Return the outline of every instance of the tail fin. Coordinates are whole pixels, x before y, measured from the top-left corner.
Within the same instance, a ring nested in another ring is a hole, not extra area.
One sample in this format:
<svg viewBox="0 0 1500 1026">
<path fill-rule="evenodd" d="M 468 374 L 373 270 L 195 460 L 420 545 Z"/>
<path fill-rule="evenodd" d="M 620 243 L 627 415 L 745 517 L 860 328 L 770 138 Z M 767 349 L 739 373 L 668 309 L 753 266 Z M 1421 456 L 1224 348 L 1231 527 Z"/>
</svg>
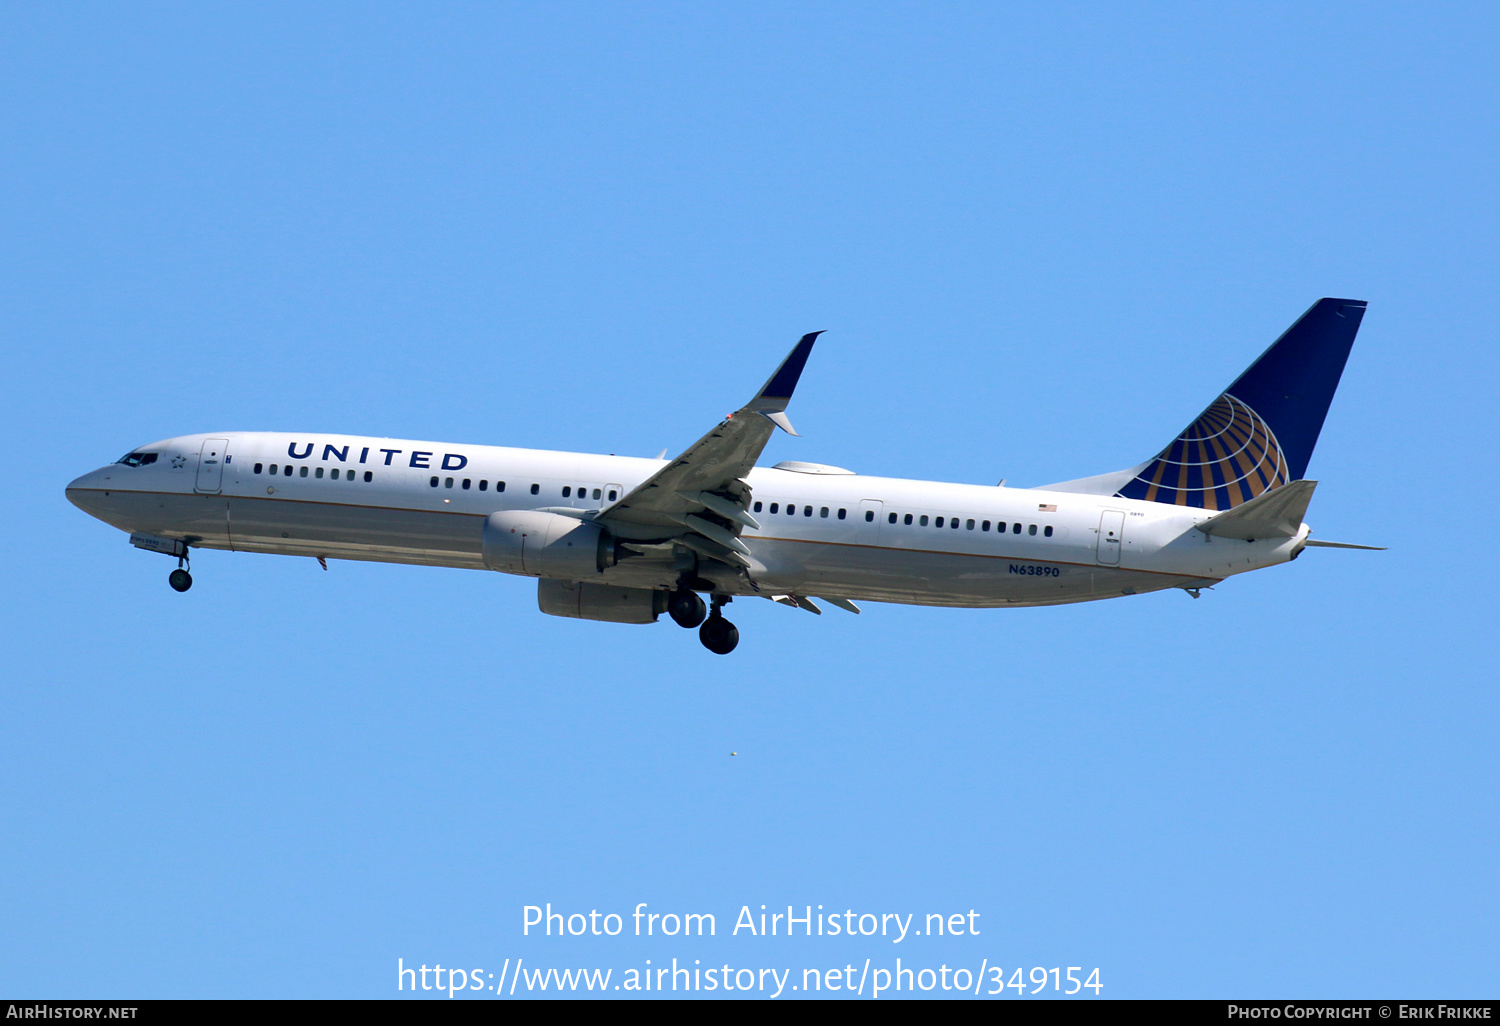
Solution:
<svg viewBox="0 0 1500 1026">
<path fill-rule="evenodd" d="M 1188 427 L 1153 459 L 1132 470 L 1051 486 L 1059 490 L 1095 493 L 1224 511 L 1304 475 L 1367 305 L 1364 301 L 1325 298 L 1318 301 Z"/>
</svg>

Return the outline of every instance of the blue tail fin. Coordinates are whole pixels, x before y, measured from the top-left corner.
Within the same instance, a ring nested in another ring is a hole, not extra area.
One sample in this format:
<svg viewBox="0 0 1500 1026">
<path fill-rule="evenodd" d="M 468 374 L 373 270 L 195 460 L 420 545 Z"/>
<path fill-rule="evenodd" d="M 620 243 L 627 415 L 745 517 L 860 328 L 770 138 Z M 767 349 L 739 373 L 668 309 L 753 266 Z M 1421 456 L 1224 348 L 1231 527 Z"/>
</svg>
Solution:
<svg viewBox="0 0 1500 1026">
<path fill-rule="evenodd" d="M 1318 301 L 1245 371 L 1223 394 L 1156 457 L 1138 469 L 1116 494 L 1122 497 L 1219 510 L 1230 509 L 1271 488 L 1303 477 L 1367 305 L 1362 301 L 1325 298 Z"/>
</svg>

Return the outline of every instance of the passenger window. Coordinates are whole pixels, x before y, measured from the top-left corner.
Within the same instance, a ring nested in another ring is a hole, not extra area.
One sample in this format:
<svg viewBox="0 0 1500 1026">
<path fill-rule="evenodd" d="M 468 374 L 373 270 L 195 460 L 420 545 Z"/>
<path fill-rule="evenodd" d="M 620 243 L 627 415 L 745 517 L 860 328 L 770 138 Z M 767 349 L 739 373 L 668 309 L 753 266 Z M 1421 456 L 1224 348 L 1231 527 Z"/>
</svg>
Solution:
<svg viewBox="0 0 1500 1026">
<path fill-rule="evenodd" d="M 966 522 L 966 530 L 973 530 L 975 527 L 975 519 L 968 519 Z"/>
<path fill-rule="evenodd" d="M 1035 536 L 1037 533 L 1037 525 L 1033 524 L 1029 525 L 1028 532 L 1029 536 Z"/>
<path fill-rule="evenodd" d="M 1053 528 L 1050 524 L 1044 528 L 1044 537 L 1053 537 Z"/>
<path fill-rule="evenodd" d="M 920 515 L 919 520 L 919 526 L 928 526 L 929 520 L 928 515 Z"/>
<path fill-rule="evenodd" d="M 615 490 L 611 489 L 608 493 L 607 499 L 611 501 L 615 501 L 617 497 L 617 493 Z"/>
<path fill-rule="evenodd" d="M 792 503 L 786 504 L 786 512 L 788 516 L 796 516 L 796 504 Z"/>
<path fill-rule="evenodd" d="M 756 501 L 753 505 L 753 512 L 762 512 L 763 505 L 761 501 Z"/>
<path fill-rule="evenodd" d="M 960 525 L 959 518 L 955 517 L 950 519 L 950 529 L 958 529 Z M 972 521 L 970 521 L 970 526 L 972 529 Z"/>
<path fill-rule="evenodd" d="M 292 476 L 294 471 L 293 465 L 286 465 L 283 470 L 283 476 Z"/>
<path fill-rule="evenodd" d="M 454 484 L 454 478 L 450 477 L 445 478 L 444 484 L 445 488 L 451 489 Z"/>
<path fill-rule="evenodd" d="M 539 495 L 539 484 L 533 483 L 530 489 L 530 494 L 535 495 Z"/>
<path fill-rule="evenodd" d="M 811 517 L 813 513 L 813 507 L 809 505 L 804 506 L 804 511 L 803 515 L 806 517 Z"/>
<path fill-rule="evenodd" d="M 981 530 L 984 532 L 988 532 L 991 527 L 991 522 L 987 520 L 982 521 Z"/>
<path fill-rule="evenodd" d="M 908 526 L 912 525 L 913 521 L 913 515 L 909 513 L 904 515 L 903 521 L 904 525 Z"/>
<path fill-rule="evenodd" d="M 264 465 L 261 463 L 255 463 L 253 469 L 253 473 L 257 475 L 262 474 Z"/>
<path fill-rule="evenodd" d="M 592 490 L 592 498 L 596 500 L 600 499 L 601 495 L 601 489 L 597 488 Z"/>
<path fill-rule="evenodd" d="M 894 511 L 888 514 L 888 523 L 893 524 L 893 525 L 897 523 L 897 515 Z"/>
<path fill-rule="evenodd" d="M 471 479 L 462 479 L 461 488 L 464 490 L 469 490 L 471 487 Z"/>
<path fill-rule="evenodd" d="M 941 528 L 944 526 L 945 520 L 943 516 L 938 516 L 935 520 L 935 527 Z M 925 518 L 924 521 L 925 524 Z"/>
<path fill-rule="evenodd" d="M 304 465 L 300 469 L 300 477 L 306 478 L 308 475 L 308 467 Z"/>
<path fill-rule="evenodd" d="M 866 510 L 865 520 L 867 523 L 874 521 L 874 510 Z"/>
<path fill-rule="evenodd" d="M 269 469 L 269 474 L 274 476 L 278 474 L 279 470 L 278 465 L 272 464 Z"/>
<path fill-rule="evenodd" d="M 479 483 L 479 491 L 486 491 L 488 486 L 488 480 L 481 479 Z"/>
<path fill-rule="evenodd" d="M 505 492 L 506 483 L 503 481 L 497 481 L 495 489 L 498 492 Z"/>
<path fill-rule="evenodd" d="M 829 516 L 830 510 L 828 507 L 821 507 L 820 512 L 820 518 L 826 518 Z"/>
<path fill-rule="evenodd" d="M 774 502 L 770 504 L 769 510 L 771 514 L 775 514 L 779 512 L 779 504 Z"/>
<path fill-rule="evenodd" d="M 841 520 L 846 519 L 847 510 L 844 508 L 840 508 L 838 511 L 837 518 Z"/>
<path fill-rule="evenodd" d="M 315 477 L 321 479 L 324 475 L 324 468 L 318 467 L 315 472 Z M 337 469 L 333 472 L 337 475 Z"/>
<path fill-rule="evenodd" d="M 439 479 L 436 475 L 430 478 L 430 487 L 436 488 L 439 484 Z"/>
<path fill-rule="evenodd" d="M 364 480 L 367 484 L 373 480 L 373 472 L 368 470 L 364 472 Z"/>
<path fill-rule="evenodd" d="M 570 497 L 571 493 L 571 486 L 564 486 L 561 491 L 562 497 L 566 498 Z"/>
<path fill-rule="evenodd" d="M 1021 523 L 1015 523 L 1012 527 L 1012 533 L 1018 535 L 1021 533 L 1022 527 Z"/>
</svg>

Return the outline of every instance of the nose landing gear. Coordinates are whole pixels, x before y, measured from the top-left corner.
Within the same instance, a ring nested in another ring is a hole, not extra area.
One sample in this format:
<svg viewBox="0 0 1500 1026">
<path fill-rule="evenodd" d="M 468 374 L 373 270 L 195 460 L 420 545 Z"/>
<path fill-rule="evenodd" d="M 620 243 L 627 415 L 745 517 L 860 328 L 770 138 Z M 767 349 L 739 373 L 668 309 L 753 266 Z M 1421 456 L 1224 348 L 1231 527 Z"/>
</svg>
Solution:
<svg viewBox="0 0 1500 1026">
<path fill-rule="evenodd" d="M 192 585 L 192 578 L 188 568 L 190 564 L 187 546 L 183 545 L 182 553 L 179 557 L 179 566 L 169 574 L 169 584 L 172 589 L 180 593 L 188 591 Z"/>
<path fill-rule="evenodd" d="M 722 616 L 721 607 L 732 599 L 726 595 L 713 595 L 709 617 L 702 623 L 699 632 L 700 640 L 707 649 L 716 654 L 727 655 L 737 647 L 739 640 L 739 633 L 735 625 Z"/>
</svg>

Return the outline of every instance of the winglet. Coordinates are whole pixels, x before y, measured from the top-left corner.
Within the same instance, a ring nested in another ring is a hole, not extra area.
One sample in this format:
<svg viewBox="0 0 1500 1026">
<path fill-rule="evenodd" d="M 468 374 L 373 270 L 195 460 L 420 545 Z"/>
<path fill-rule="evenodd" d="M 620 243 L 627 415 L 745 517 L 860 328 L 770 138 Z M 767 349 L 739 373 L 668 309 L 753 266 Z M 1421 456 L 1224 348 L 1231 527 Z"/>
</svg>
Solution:
<svg viewBox="0 0 1500 1026">
<path fill-rule="evenodd" d="M 785 410 L 799 380 L 815 341 L 822 331 L 805 334 L 745 409 L 768 414 L 781 412 Z"/>
</svg>

